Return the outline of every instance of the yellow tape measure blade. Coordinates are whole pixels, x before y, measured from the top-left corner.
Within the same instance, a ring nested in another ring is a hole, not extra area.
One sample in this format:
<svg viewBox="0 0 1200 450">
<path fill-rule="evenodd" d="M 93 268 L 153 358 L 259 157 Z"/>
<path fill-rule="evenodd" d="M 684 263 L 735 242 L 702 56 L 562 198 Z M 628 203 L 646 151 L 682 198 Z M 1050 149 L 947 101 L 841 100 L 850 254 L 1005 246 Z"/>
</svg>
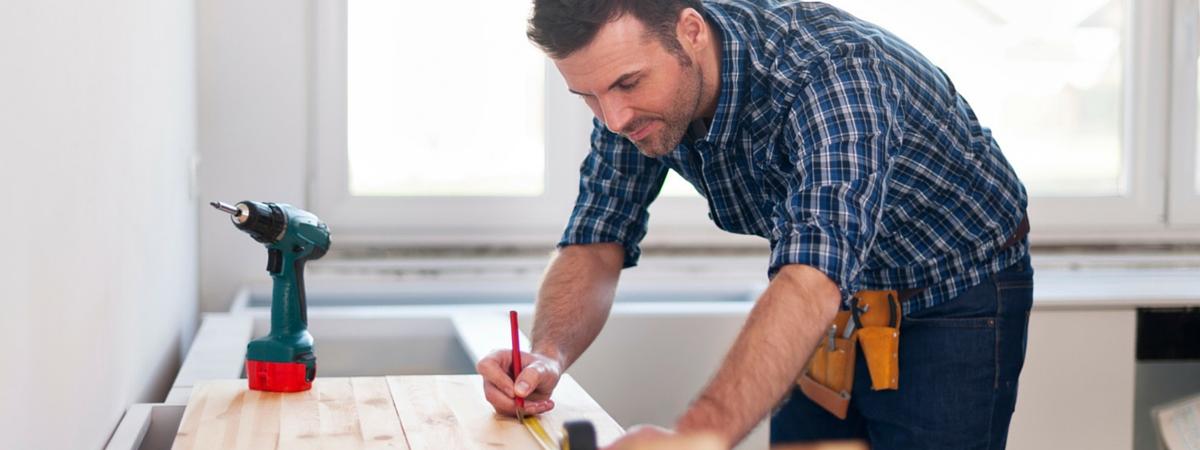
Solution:
<svg viewBox="0 0 1200 450">
<path fill-rule="evenodd" d="M 535 438 L 544 450 L 558 450 L 554 440 L 548 433 L 542 425 L 539 419 L 535 416 L 525 416 L 522 420 L 525 427 Z"/>
</svg>

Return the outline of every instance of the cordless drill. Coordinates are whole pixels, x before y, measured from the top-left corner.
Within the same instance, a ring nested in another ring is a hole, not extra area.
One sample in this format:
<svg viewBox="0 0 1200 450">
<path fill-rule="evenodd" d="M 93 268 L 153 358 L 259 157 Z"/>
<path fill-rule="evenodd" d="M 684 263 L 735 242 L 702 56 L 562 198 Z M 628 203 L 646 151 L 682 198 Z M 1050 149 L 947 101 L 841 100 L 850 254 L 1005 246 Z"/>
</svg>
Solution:
<svg viewBox="0 0 1200 450">
<path fill-rule="evenodd" d="M 316 373 L 316 360 L 313 350 L 313 338 L 307 330 L 307 319 L 305 289 L 303 274 L 305 262 L 321 258 L 331 245 L 328 227 L 313 214 L 286 204 L 278 203 L 244 201 L 232 206 L 221 202 L 210 203 L 213 207 L 230 214 L 235 226 L 266 246 L 268 253 L 267 269 L 273 280 L 273 291 L 271 313 L 271 327 L 268 335 L 253 340 L 247 345 L 246 372 L 250 389 L 275 392 L 295 392 L 309 390 Z"/>
</svg>

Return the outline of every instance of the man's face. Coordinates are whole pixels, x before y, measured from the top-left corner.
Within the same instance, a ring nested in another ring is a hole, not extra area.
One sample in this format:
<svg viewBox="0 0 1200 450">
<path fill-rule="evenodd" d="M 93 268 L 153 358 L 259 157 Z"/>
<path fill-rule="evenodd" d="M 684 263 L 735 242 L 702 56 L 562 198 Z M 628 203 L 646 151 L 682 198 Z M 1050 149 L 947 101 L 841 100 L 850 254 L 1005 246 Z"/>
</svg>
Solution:
<svg viewBox="0 0 1200 450">
<path fill-rule="evenodd" d="M 669 52 L 657 37 L 648 34 L 642 23 L 630 15 L 626 15 L 600 28 L 592 43 L 564 58 L 554 61 L 571 91 L 581 96 L 592 111 L 611 131 L 623 135 L 635 144 L 644 155 L 658 158 L 668 153 L 678 145 L 699 108 L 703 80 L 698 65 Z"/>
</svg>

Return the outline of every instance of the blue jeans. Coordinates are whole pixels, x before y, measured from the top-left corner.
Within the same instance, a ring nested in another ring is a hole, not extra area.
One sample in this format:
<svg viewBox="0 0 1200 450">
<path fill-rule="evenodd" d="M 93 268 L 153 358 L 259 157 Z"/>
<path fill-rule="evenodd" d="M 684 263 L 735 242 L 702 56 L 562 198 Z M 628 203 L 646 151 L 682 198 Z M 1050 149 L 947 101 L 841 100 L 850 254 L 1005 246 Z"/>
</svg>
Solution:
<svg viewBox="0 0 1200 450">
<path fill-rule="evenodd" d="M 867 441 L 873 450 L 906 449 L 1003 449 L 1016 400 L 1018 379 L 1024 362 L 1029 314 L 1032 304 L 1033 272 L 1027 255 L 1023 260 L 990 277 L 953 300 L 905 317 L 901 325 L 899 356 L 899 389 L 892 391 L 872 391 L 868 370 L 859 348 L 852 397 L 847 419 L 840 420 L 817 405 L 797 389 L 771 418 L 770 439 L 773 444 L 838 439 L 858 439 Z"/>
</svg>

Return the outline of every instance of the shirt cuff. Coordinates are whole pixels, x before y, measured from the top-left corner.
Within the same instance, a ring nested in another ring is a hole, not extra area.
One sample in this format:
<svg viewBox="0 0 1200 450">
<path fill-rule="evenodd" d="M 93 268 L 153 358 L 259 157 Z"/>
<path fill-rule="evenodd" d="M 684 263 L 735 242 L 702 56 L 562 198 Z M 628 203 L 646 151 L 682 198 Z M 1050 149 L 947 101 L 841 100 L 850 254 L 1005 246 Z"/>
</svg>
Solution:
<svg viewBox="0 0 1200 450">
<path fill-rule="evenodd" d="M 567 228 L 556 247 L 560 249 L 569 245 L 603 243 L 616 243 L 621 245 L 624 250 L 623 268 L 629 268 L 637 265 L 641 252 L 639 244 L 646 234 L 645 219 L 639 220 L 635 218 L 620 218 L 620 214 L 609 216 L 607 220 L 603 220 L 583 218 L 581 212 L 577 210 L 572 216 Z"/>
<path fill-rule="evenodd" d="M 861 267 L 858 257 L 842 231 L 838 228 L 816 220 L 811 220 L 784 228 L 784 234 L 772 244 L 772 249 L 768 276 L 772 279 L 783 266 L 791 264 L 800 264 L 812 267 L 828 276 L 838 287 L 844 304 L 848 302 L 854 292 L 858 290 Z"/>
</svg>

